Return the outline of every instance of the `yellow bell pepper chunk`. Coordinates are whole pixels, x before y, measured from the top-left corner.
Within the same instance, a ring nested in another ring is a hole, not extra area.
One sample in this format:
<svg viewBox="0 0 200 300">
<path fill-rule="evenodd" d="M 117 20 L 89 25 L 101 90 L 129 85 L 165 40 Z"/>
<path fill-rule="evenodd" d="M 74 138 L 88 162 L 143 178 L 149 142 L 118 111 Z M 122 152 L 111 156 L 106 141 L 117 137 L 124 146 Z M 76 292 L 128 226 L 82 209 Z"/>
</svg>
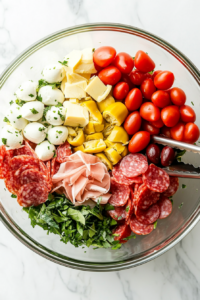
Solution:
<svg viewBox="0 0 200 300">
<path fill-rule="evenodd" d="M 126 156 L 129 152 L 128 151 L 128 147 L 126 146 L 124 146 L 125 148 L 123 152 L 121 154 L 122 157 Z"/>
<path fill-rule="evenodd" d="M 110 142 L 110 141 L 106 139 L 106 140 L 103 141 L 105 142 L 107 147 L 109 148 L 110 147 L 114 149 L 120 154 L 124 151 L 125 147 L 126 146 L 124 146 L 120 143 L 116 143 Z"/>
<path fill-rule="evenodd" d="M 104 110 L 103 115 L 104 119 L 108 122 L 114 125 L 120 126 L 125 120 L 128 114 L 128 110 L 124 104 L 120 102 L 116 102 L 110 105 Z"/>
<path fill-rule="evenodd" d="M 86 126 L 85 125 L 84 132 L 89 135 L 90 134 L 96 133 L 95 132 L 94 123 L 90 121 L 89 122 Z"/>
<path fill-rule="evenodd" d="M 95 132 L 99 132 L 103 131 L 104 127 L 104 124 L 94 123 L 94 126 Z"/>
<path fill-rule="evenodd" d="M 107 169 L 108 170 L 112 170 L 112 164 L 105 155 L 106 154 L 100 153 L 96 154 L 95 155 L 106 165 Z"/>
<path fill-rule="evenodd" d="M 88 141 L 83 144 L 84 147 L 84 151 L 87 153 L 99 153 L 105 150 L 106 149 L 106 145 L 104 141 L 101 139 L 99 140 L 94 140 Z"/>
<path fill-rule="evenodd" d="M 81 106 L 83 106 L 87 108 L 89 112 L 89 121 L 97 122 L 98 123 L 102 124 L 103 122 L 103 118 L 100 112 L 97 107 L 97 104 L 92 100 L 88 100 L 90 101 L 86 101 L 82 103 L 81 102 Z"/>
<path fill-rule="evenodd" d="M 93 133 L 95 134 L 87 135 L 86 137 L 86 141 L 95 140 L 102 139 L 103 141 L 103 134 L 101 133 Z"/>
<path fill-rule="evenodd" d="M 111 141 L 112 142 L 116 142 L 124 144 L 128 142 L 129 141 L 129 137 L 127 133 L 123 127 L 115 126 L 110 134 L 107 138 L 107 140 Z"/>
<path fill-rule="evenodd" d="M 100 102 L 97 103 L 97 105 L 101 113 L 110 105 L 113 103 L 115 103 L 115 99 L 110 95 L 108 95 L 105 99 Z"/>
<path fill-rule="evenodd" d="M 114 127 L 115 126 L 109 123 L 106 123 L 104 127 L 103 133 L 104 137 L 108 137 L 111 133 Z"/>
<path fill-rule="evenodd" d="M 83 145 L 73 148 L 74 152 L 80 151 L 85 152 L 84 146 Z"/>
<path fill-rule="evenodd" d="M 118 152 L 112 148 L 110 147 L 111 148 L 106 148 L 104 151 L 104 152 L 106 156 L 113 165 L 117 164 L 121 159 L 122 158 L 120 154 L 118 154 Z"/>
<path fill-rule="evenodd" d="M 85 137 L 82 129 L 78 129 L 76 132 L 77 136 L 76 134 L 76 137 L 74 137 L 70 135 L 68 135 L 67 141 L 73 146 L 79 146 L 83 144 L 85 140 Z"/>
</svg>

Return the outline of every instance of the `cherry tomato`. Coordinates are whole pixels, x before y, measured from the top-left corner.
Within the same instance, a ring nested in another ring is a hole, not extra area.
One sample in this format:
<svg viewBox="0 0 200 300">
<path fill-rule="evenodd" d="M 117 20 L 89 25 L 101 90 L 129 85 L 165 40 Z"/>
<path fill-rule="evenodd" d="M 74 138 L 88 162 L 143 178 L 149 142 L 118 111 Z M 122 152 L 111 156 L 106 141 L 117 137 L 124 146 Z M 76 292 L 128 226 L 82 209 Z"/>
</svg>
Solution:
<svg viewBox="0 0 200 300">
<path fill-rule="evenodd" d="M 115 85 L 118 81 L 119 83 L 119 81 L 121 77 L 121 73 L 117 68 L 113 66 L 108 66 L 110 67 L 105 68 L 101 71 L 100 71 L 98 75 L 102 82 L 107 85 L 107 84 L 110 85 Z"/>
<path fill-rule="evenodd" d="M 138 111 L 136 111 L 129 114 L 129 115 L 126 119 L 124 123 L 124 128 L 129 135 L 133 135 L 134 134 L 140 129 L 142 120 L 140 115 Z"/>
<path fill-rule="evenodd" d="M 120 52 L 122 53 L 118 53 L 115 58 L 113 64 L 119 69 L 121 73 L 129 74 L 132 70 L 134 66 L 134 61 L 132 57 L 128 54 L 124 52 Z"/>
<path fill-rule="evenodd" d="M 164 125 L 163 121 L 160 119 L 157 121 L 153 121 L 149 122 L 155 127 L 158 128 L 162 128 Z"/>
<path fill-rule="evenodd" d="M 158 145 L 156 144 L 151 144 L 147 147 L 146 152 L 146 154 L 149 161 L 155 164 L 158 164 L 160 160 L 160 149 Z"/>
<path fill-rule="evenodd" d="M 135 86 L 130 79 L 130 75 L 128 74 L 122 74 L 121 81 L 126 82 L 129 86 L 129 90 L 133 89 Z"/>
<path fill-rule="evenodd" d="M 99 47 L 99 48 L 95 50 L 93 57 L 94 63 L 99 66 L 102 67 L 106 67 L 111 63 L 112 63 L 116 55 L 116 50 L 112 47 L 106 46 L 102 46 L 104 47 Z"/>
<path fill-rule="evenodd" d="M 128 148 L 129 152 L 134 153 L 140 152 L 142 150 L 149 144 L 150 140 L 150 136 L 149 132 L 144 131 L 140 131 L 136 133 L 135 133 L 131 139 L 129 143 L 129 144 Z"/>
<path fill-rule="evenodd" d="M 103 69 L 103 68 L 99 66 L 95 63 L 94 62 L 94 66 L 98 73 L 99 72 Z"/>
<path fill-rule="evenodd" d="M 135 63 L 135 67 L 140 71 L 145 73 L 148 72 L 152 71 L 155 67 L 155 63 L 154 62 L 148 55 L 148 54 L 141 50 L 140 50 L 136 53 L 134 63 Z"/>
<path fill-rule="evenodd" d="M 194 143 L 198 140 L 200 133 L 198 126 L 196 124 L 189 122 L 191 123 L 187 123 L 185 126 L 184 132 L 184 136 L 183 141 L 189 143 L 193 144 Z"/>
<path fill-rule="evenodd" d="M 157 90 L 159 91 L 154 92 L 151 98 L 151 101 L 158 107 L 163 108 L 170 105 L 171 103 L 169 94 L 166 92 L 161 90 Z"/>
<path fill-rule="evenodd" d="M 123 100 L 127 95 L 129 91 L 129 85 L 127 83 L 123 82 L 119 82 L 114 88 L 113 91 L 113 95 L 115 99 L 119 100 Z"/>
<path fill-rule="evenodd" d="M 162 149 L 161 154 L 161 164 L 166 167 L 167 166 L 171 165 L 173 161 L 175 158 L 175 153 L 174 149 L 168 146 L 166 146 Z"/>
<path fill-rule="evenodd" d="M 142 94 L 140 90 L 137 88 L 135 88 L 131 90 L 128 94 L 125 100 L 125 104 L 128 109 L 128 110 L 132 111 L 136 110 L 141 106 L 143 98 L 142 99 Z"/>
<path fill-rule="evenodd" d="M 180 105 L 180 110 L 181 120 L 186 123 L 191 122 L 195 122 L 196 118 L 196 115 L 194 111 L 190 106 L 186 105 L 182 105 L 181 107 Z"/>
<path fill-rule="evenodd" d="M 173 85 L 174 79 L 174 74 L 172 72 L 168 71 L 163 71 L 159 73 L 155 76 L 154 81 L 154 83 L 157 88 L 161 90 L 165 90 L 169 89 Z"/>
<path fill-rule="evenodd" d="M 145 78 L 145 73 L 141 72 L 137 70 L 133 70 L 130 74 L 130 79 L 134 85 L 141 85 Z"/>
<path fill-rule="evenodd" d="M 152 125 L 147 121 L 143 120 L 142 124 L 142 128 L 143 130 L 148 132 L 152 135 L 158 135 L 160 131 L 160 129 L 155 127 Z"/>
<path fill-rule="evenodd" d="M 157 70 L 155 71 L 154 71 L 152 75 L 152 79 L 154 80 L 155 76 L 161 72 L 163 72 L 161 70 Z"/>
<path fill-rule="evenodd" d="M 168 138 L 171 138 L 170 128 L 169 128 L 165 126 L 161 128 L 161 135 L 162 135 Z"/>
<path fill-rule="evenodd" d="M 171 89 L 170 92 L 170 96 L 172 103 L 178 106 L 181 106 L 185 104 L 186 100 L 186 96 L 185 92 L 182 89 L 175 87 Z"/>
<path fill-rule="evenodd" d="M 162 109 L 161 114 L 161 118 L 163 122 L 167 127 L 171 127 L 175 126 L 178 122 L 180 118 L 180 114 L 179 109 L 177 106 L 171 105 L 172 106 L 168 106 Z"/>
<path fill-rule="evenodd" d="M 153 94 L 156 90 L 156 88 L 154 84 L 152 79 L 148 78 L 150 79 L 145 79 L 142 83 L 140 87 L 140 89 L 144 97 L 145 98 L 150 100 Z"/>
<path fill-rule="evenodd" d="M 154 104 L 150 102 L 145 102 L 147 103 L 143 103 L 140 108 L 140 113 L 141 117 L 147 121 L 158 121 L 160 118 L 160 112 L 159 108 L 154 105 Z"/>
<path fill-rule="evenodd" d="M 175 125 L 175 126 L 170 129 L 171 138 L 178 141 L 183 141 L 184 137 L 184 133 L 185 125 L 183 122 L 179 122 L 179 123 Z"/>
</svg>

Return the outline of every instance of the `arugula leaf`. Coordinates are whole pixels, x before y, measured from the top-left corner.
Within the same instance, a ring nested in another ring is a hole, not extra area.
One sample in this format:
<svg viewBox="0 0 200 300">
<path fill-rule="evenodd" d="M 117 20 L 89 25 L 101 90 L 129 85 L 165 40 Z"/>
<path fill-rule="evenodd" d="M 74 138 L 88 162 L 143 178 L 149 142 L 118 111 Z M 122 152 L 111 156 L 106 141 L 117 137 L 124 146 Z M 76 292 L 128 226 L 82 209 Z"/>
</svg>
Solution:
<svg viewBox="0 0 200 300">
<path fill-rule="evenodd" d="M 181 158 L 186 152 L 186 150 L 177 150 L 177 153 L 175 159 L 176 157 L 177 161 L 181 162 Z"/>
<path fill-rule="evenodd" d="M 115 207 L 114 206 L 109 204 L 110 203 L 107 203 L 104 208 L 105 208 L 106 211 L 115 210 Z"/>
<path fill-rule="evenodd" d="M 68 215 L 71 216 L 72 219 L 83 224 L 84 226 L 85 224 L 85 219 L 81 212 L 77 210 L 70 208 L 68 210 Z"/>
</svg>

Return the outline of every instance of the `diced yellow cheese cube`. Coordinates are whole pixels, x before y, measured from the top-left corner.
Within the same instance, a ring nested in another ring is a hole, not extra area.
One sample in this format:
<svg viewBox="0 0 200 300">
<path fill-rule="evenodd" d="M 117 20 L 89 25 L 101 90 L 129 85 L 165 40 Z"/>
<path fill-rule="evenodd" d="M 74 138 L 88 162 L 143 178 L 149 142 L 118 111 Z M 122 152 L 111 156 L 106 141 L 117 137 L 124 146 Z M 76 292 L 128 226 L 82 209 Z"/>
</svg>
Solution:
<svg viewBox="0 0 200 300">
<path fill-rule="evenodd" d="M 80 73 L 82 74 L 78 74 L 80 75 L 86 79 L 88 82 L 91 76 L 91 74 L 89 73 Z"/>
<path fill-rule="evenodd" d="M 74 84 L 65 83 L 65 91 L 64 89 L 65 98 L 79 98 L 77 99 L 85 98 L 86 96 L 86 94 L 84 90 L 87 84 L 86 81 L 80 81 L 82 82 L 72 83 Z"/>
<path fill-rule="evenodd" d="M 85 90 L 90 96 L 98 102 L 100 102 L 106 98 L 110 92 L 112 88 L 112 86 L 110 85 L 104 85 L 104 83 L 100 80 L 98 76 L 95 76 L 90 80 L 88 85 L 87 86 Z"/>
<path fill-rule="evenodd" d="M 67 101 L 65 101 L 66 103 L 64 107 L 66 108 L 66 114 L 65 121 L 64 125 L 75 127 L 84 127 L 88 124 L 89 120 L 89 114 L 86 108 L 81 106 L 77 104 L 72 104 L 71 102 Z"/>
<path fill-rule="evenodd" d="M 93 48 L 86 48 L 82 50 L 82 55 L 81 62 L 89 64 L 87 63 L 93 63 Z"/>
<path fill-rule="evenodd" d="M 78 73 L 82 73 L 80 74 L 84 73 L 95 74 L 97 72 L 94 66 L 94 63 L 93 62 L 88 64 L 89 63 L 84 63 L 80 62 L 76 67 L 74 71 L 74 72 Z"/>
<path fill-rule="evenodd" d="M 65 56 L 64 61 L 65 59 L 68 63 L 67 62 L 67 66 L 64 67 L 66 71 L 66 72 L 73 73 L 74 73 L 74 71 L 77 66 L 80 62 L 82 57 L 82 51 L 78 50 L 74 50 L 72 51 L 68 54 Z"/>
<path fill-rule="evenodd" d="M 67 73 L 67 82 L 70 83 L 70 84 L 79 82 L 84 81 L 87 83 L 87 80 L 82 76 L 78 74 L 74 73 Z"/>
</svg>

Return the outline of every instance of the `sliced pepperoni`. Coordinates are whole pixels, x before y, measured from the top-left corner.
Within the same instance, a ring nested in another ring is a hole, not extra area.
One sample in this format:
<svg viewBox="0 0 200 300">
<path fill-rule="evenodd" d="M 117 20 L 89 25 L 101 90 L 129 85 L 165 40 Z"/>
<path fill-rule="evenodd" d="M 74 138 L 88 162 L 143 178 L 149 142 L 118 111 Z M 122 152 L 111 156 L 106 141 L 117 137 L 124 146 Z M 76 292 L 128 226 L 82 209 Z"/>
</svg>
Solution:
<svg viewBox="0 0 200 300">
<path fill-rule="evenodd" d="M 117 220 L 117 221 L 122 220 L 126 218 L 126 215 L 125 206 L 121 206 L 123 207 L 115 207 L 115 209 L 113 210 L 108 211 L 108 213 L 112 219 Z"/>
<path fill-rule="evenodd" d="M 109 203 L 114 206 L 124 206 L 127 202 L 130 194 L 130 190 L 129 186 L 122 185 L 118 183 L 112 178 L 111 179 L 111 184 L 110 191 L 112 195 L 109 200 Z"/>
<path fill-rule="evenodd" d="M 2 166 L 0 171 L 1 179 L 7 178 L 6 177 L 8 174 L 10 170 L 10 162 L 12 159 L 14 154 L 14 150 L 7 150 L 4 156 L 4 157 L 3 161 Z"/>
<path fill-rule="evenodd" d="M 56 158 L 57 162 L 62 163 L 66 161 L 66 158 L 72 154 L 72 152 L 70 144 L 66 141 L 64 144 L 60 145 L 57 149 L 57 154 Z"/>
<path fill-rule="evenodd" d="M 129 225 L 126 224 L 122 225 L 118 225 L 116 229 L 114 230 L 113 234 L 117 235 L 113 238 L 116 240 L 119 240 L 121 244 L 122 243 L 126 243 L 128 241 L 124 240 L 124 239 L 131 235 L 131 230 Z"/>
<path fill-rule="evenodd" d="M 4 177 L 2 170 L 3 168 L 3 163 L 6 152 L 6 147 L 3 145 L 1 145 L 0 148 L 0 179 L 3 179 Z"/>
<path fill-rule="evenodd" d="M 8 172 L 4 182 L 5 182 L 5 185 L 9 192 L 13 194 L 17 194 L 19 188 L 17 184 L 17 178 L 15 176 L 15 171 L 11 171 L 9 172 Z"/>
<path fill-rule="evenodd" d="M 126 224 L 129 224 L 130 222 L 130 218 L 133 212 L 134 208 L 131 198 L 129 198 L 127 202 L 127 204 L 125 208 L 125 214 L 126 216 L 125 221 L 126 219 Z"/>
<path fill-rule="evenodd" d="M 49 178 L 51 178 L 51 161 L 47 161 L 46 163 L 47 171 L 48 169 Z"/>
<path fill-rule="evenodd" d="M 134 183 L 139 181 L 139 182 L 141 181 L 142 183 L 142 176 L 141 178 L 137 177 L 129 178 L 124 175 L 123 175 L 122 171 L 120 167 L 120 164 L 118 164 L 114 166 L 112 172 L 113 177 L 115 180 L 117 182 L 124 185 L 130 185 Z"/>
<path fill-rule="evenodd" d="M 131 178 L 134 183 L 139 183 L 139 184 L 143 183 L 143 179 L 141 175 L 136 177 Z"/>
<path fill-rule="evenodd" d="M 163 196 L 170 197 L 174 195 L 177 191 L 179 187 L 179 181 L 178 177 L 170 177 L 170 183 L 168 188 L 163 194 Z"/>
<path fill-rule="evenodd" d="M 16 156 L 11 159 L 10 162 L 10 169 L 12 170 L 16 170 L 25 165 L 33 165 L 37 167 L 38 167 L 39 163 L 39 160 L 38 159 L 28 155 L 19 155 L 21 156 Z"/>
<path fill-rule="evenodd" d="M 58 162 L 57 162 L 56 158 L 53 158 L 51 162 L 51 177 L 57 173 L 60 167 L 60 163 Z"/>
<path fill-rule="evenodd" d="M 150 206 L 158 201 L 160 197 L 160 193 L 155 192 L 150 190 L 145 184 L 142 184 L 138 189 L 137 193 L 135 197 L 135 205 L 142 209 L 146 209 L 150 207 Z"/>
<path fill-rule="evenodd" d="M 130 227 L 133 233 L 137 234 L 138 235 L 146 235 L 152 232 L 154 228 L 154 225 L 147 225 L 143 224 L 140 222 L 138 220 L 135 216 L 136 215 L 133 215 L 130 220 Z"/>
<path fill-rule="evenodd" d="M 144 155 L 140 154 L 136 153 L 138 154 L 130 154 L 124 157 L 121 162 L 120 165 L 123 175 L 124 175 L 129 178 L 136 177 L 144 173 L 145 173 L 148 168 L 148 164 L 147 159 Z"/>
<path fill-rule="evenodd" d="M 49 182 L 49 183 L 52 188 L 52 180 L 48 169 L 44 162 L 40 161 L 39 164 L 40 169 L 39 169 L 42 174 L 43 172 L 43 174 L 48 182 Z"/>
<path fill-rule="evenodd" d="M 18 202 L 20 206 L 26 207 L 33 206 L 37 206 L 47 201 L 48 197 L 48 190 L 46 186 L 41 184 L 37 182 L 33 182 L 26 184 L 21 187 L 18 192 L 17 199 Z"/>
<path fill-rule="evenodd" d="M 137 220 L 143 224 L 148 225 L 152 224 L 158 220 L 160 213 L 160 209 L 158 205 L 156 204 L 154 204 L 147 209 L 148 210 L 143 210 L 138 207 L 137 207 L 135 211 L 136 215 Z"/>
<path fill-rule="evenodd" d="M 168 174 L 162 169 L 158 167 L 153 164 L 150 164 L 147 171 L 143 175 L 143 181 L 146 186 L 151 190 L 157 192 L 162 193 L 168 189 L 170 182 Z"/>
<path fill-rule="evenodd" d="M 168 217 L 171 214 L 172 210 L 172 202 L 166 197 L 162 195 L 161 200 L 159 200 L 157 204 L 159 205 L 160 209 L 160 214 L 159 219 L 163 219 Z"/>
<path fill-rule="evenodd" d="M 20 178 L 20 184 L 23 185 L 33 182 L 37 182 L 43 185 L 47 185 L 46 186 L 50 192 L 51 189 L 51 184 L 50 186 L 49 181 L 47 181 L 45 176 L 44 173 L 39 172 L 37 169 L 29 169 L 22 172 Z"/>
<path fill-rule="evenodd" d="M 35 152 L 30 146 L 28 142 L 26 141 L 24 146 L 20 148 L 14 150 L 14 156 L 25 155 L 31 156 L 35 158 L 38 158 Z"/>
</svg>

